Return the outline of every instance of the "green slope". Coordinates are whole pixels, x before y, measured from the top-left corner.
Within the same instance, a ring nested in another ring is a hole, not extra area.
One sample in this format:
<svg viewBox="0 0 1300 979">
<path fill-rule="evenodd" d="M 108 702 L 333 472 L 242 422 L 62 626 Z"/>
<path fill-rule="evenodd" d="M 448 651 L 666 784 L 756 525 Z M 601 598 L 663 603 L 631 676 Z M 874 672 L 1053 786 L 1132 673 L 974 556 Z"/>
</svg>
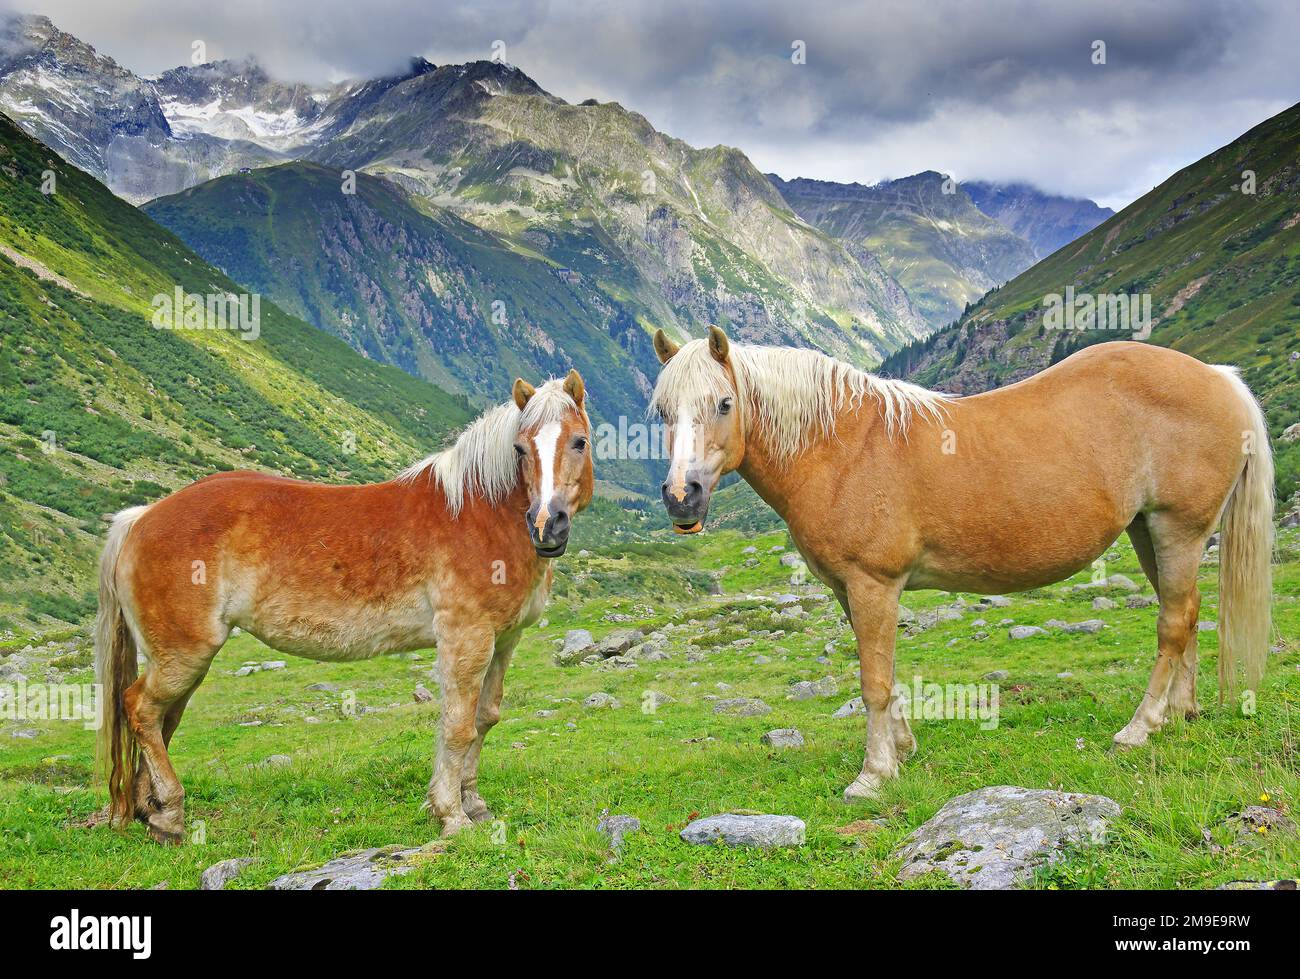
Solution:
<svg viewBox="0 0 1300 979">
<path fill-rule="evenodd" d="M 1182 350 L 1207 362 L 1237 364 L 1265 406 L 1278 453 L 1278 490 L 1285 498 L 1293 492 L 1300 469 L 1300 443 L 1277 438 L 1300 418 L 1300 168 L 1300 105 L 1286 110 L 1172 177 L 1095 229 L 986 296 L 968 311 L 960 322 L 891 356 L 881 368 L 885 373 L 963 393 L 989 389 L 1028 376 L 1085 345 L 1118 338 L 1116 332 L 1050 330 L 1044 322 L 1044 298 L 1073 286 L 1077 293 L 1150 295 L 1155 324 L 1149 341 Z M 1254 173 L 1255 194 L 1242 193 L 1243 172 Z"/>
<path fill-rule="evenodd" d="M 236 280 L 273 298 L 279 305 L 343 339 L 372 359 L 388 362 L 449 389 L 465 393 L 476 404 L 496 402 L 520 374 L 536 382 L 577 367 L 586 379 L 596 420 L 641 419 L 649 381 L 659 369 L 638 306 L 613 299 L 619 290 L 602 283 L 619 274 L 589 256 L 590 233 L 569 248 L 557 241 L 548 260 L 432 206 L 420 211 L 403 191 L 389 181 L 357 173 L 354 195 L 343 193 L 341 172 L 314 164 L 296 163 L 220 178 L 148 204 L 144 210 Z M 646 483 L 648 474 L 634 462 L 607 460 L 604 478 Z"/>
<path fill-rule="evenodd" d="M 979 209 L 963 189 L 935 171 L 926 172 L 876 185 L 845 184 L 801 178 L 788 181 L 768 175 L 787 203 L 804 220 L 837 239 L 873 254 L 905 290 L 918 311 L 934 329 L 955 321 L 967 305 L 1031 265 L 1035 258 L 1031 244 Z"/>
<path fill-rule="evenodd" d="M 464 400 L 392 368 L 369 362 L 338 341 L 262 301 L 260 337 L 250 341 L 228 331 L 171 331 L 152 328 L 150 300 L 179 286 L 188 292 L 240 292 L 241 288 L 190 252 L 179 240 L 0 116 L 0 632 L 44 611 L 71 622 L 91 610 L 90 587 L 104 513 L 147 500 L 214 470 L 251 466 L 324 480 L 374 480 L 440 445 L 472 414 Z M 42 174 L 55 173 L 55 193 L 41 194 Z"/>
</svg>

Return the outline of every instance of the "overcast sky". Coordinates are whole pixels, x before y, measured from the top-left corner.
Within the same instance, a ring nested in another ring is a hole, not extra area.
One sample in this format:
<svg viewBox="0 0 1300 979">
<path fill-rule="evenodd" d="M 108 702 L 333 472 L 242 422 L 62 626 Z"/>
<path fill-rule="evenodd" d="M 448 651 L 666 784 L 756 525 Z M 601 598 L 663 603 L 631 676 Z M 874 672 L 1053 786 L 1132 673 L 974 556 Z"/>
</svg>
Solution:
<svg viewBox="0 0 1300 979">
<path fill-rule="evenodd" d="M 1184 166 L 1300 99 L 1300 2 L 1240 0 L 1039 0 L 892 0 L 755 2 L 650 0 L 467 0 L 460 4 L 410 0 L 0 0 L 0 6 L 40 13 L 138 73 L 151 74 L 188 61 L 193 40 L 204 40 L 209 58 L 256 55 L 273 75 L 308 81 L 383 74 L 418 53 L 439 64 L 492 57 L 494 40 L 505 42 L 505 58 L 566 100 L 613 99 L 644 114 L 657 128 L 701 147 L 722 143 L 741 147 L 763 171 L 866 183 L 934 168 L 963 179 L 1026 180 L 1050 191 L 1085 196 L 1118 208 Z M 793 42 L 805 42 L 806 64 L 792 63 Z M 1105 65 L 1093 64 L 1094 41 L 1105 41 Z"/>
</svg>

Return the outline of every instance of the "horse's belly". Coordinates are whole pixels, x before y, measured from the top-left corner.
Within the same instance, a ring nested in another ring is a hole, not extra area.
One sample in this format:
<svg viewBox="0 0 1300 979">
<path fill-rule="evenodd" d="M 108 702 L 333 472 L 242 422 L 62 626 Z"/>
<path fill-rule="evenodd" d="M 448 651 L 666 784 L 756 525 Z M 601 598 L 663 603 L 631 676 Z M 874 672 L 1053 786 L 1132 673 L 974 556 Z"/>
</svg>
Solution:
<svg viewBox="0 0 1300 979">
<path fill-rule="evenodd" d="M 419 600 L 406 607 L 333 606 L 317 604 L 310 609 L 296 608 L 291 612 L 273 605 L 265 605 L 234 622 L 273 648 L 280 651 L 320 661 L 341 661 L 363 659 L 387 653 L 410 651 L 434 646 L 433 617 L 426 604 Z"/>
</svg>

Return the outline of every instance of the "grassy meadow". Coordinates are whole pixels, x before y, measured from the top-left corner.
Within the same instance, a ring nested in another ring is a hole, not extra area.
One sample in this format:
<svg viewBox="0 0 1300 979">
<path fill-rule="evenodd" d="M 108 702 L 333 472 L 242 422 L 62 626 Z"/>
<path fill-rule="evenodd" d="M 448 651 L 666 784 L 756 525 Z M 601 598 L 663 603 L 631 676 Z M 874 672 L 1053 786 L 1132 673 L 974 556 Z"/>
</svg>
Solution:
<svg viewBox="0 0 1300 979">
<path fill-rule="evenodd" d="M 417 703 L 412 692 L 421 683 L 436 693 L 433 651 L 331 666 L 279 655 L 245 634 L 228 643 L 188 709 L 171 751 L 186 788 L 190 843 L 160 848 L 138 824 L 123 834 L 93 823 L 105 798 L 92 784 L 93 736 L 76 721 L 0 721 L 0 887 L 194 888 L 204 868 L 229 857 L 257 858 L 229 887 L 250 888 L 357 848 L 432 844 L 416 870 L 384 884 L 395 888 L 738 888 L 874 888 L 955 886 L 935 874 L 901 885 L 893 848 L 952 797 L 985 785 L 1010 784 L 1110 795 L 1124 810 L 1106 846 L 1071 853 L 1033 878 L 1037 888 L 1205 888 L 1233 880 L 1300 875 L 1300 838 L 1282 833 L 1239 839 L 1224 821 L 1247 805 L 1295 806 L 1300 718 L 1300 540 L 1284 530 L 1276 583 L 1276 646 L 1254 716 L 1217 705 L 1214 632 L 1201 633 L 1200 720 L 1173 723 L 1142 749 L 1117 753 L 1110 742 L 1140 700 L 1154 655 L 1156 607 L 1127 609 L 1122 591 L 1067 592 L 1067 584 L 1011 597 L 1009 608 L 974 609 L 976 597 L 910 592 L 904 602 L 917 615 L 962 600 L 972 607 L 917 634 L 899 630 L 898 680 L 965 684 L 1003 670 L 997 729 L 984 730 L 976 720 L 913 720 L 920 749 L 878 800 L 848 806 L 839 794 L 860 769 L 866 718 L 830 716 L 857 693 L 855 646 L 841 614 L 818 583 L 794 587 L 775 547 L 790 547 L 784 533 L 717 529 L 697 538 L 574 548 L 558 564 L 556 593 L 544 623 L 525 636 L 507 679 L 502 721 L 486 742 L 480 789 L 500 819 L 443 842 L 422 810 L 438 718 L 438 702 Z M 808 823 L 805 847 L 770 851 L 690 846 L 677 835 L 691 818 L 727 811 L 793 814 Z M 623 668 L 555 665 L 557 642 L 571 628 L 663 630 L 667 659 Z M 82 634 L 7 640 L 24 660 L 29 681 L 92 682 L 88 642 Z M 1102 631 L 1010 640 L 1005 619 L 1026 625 L 1104 619 Z M 617 860 L 595 826 L 604 811 L 639 816 L 644 830 L 627 838 Z M 772 711 L 756 718 L 714 714 L 716 700 L 761 697 Z M 1150 591 L 1125 540 L 1107 556 L 1106 574 L 1124 574 Z M 801 701 L 786 698 L 792 682 L 834 677 L 838 693 Z M 796 726 L 807 740 L 803 748 L 774 750 L 759 740 L 765 731 Z M 1217 569 L 1212 553 L 1203 568 L 1204 621 L 1215 618 Z M 799 593 L 805 618 L 777 618 L 776 594 Z M 286 660 L 286 668 L 236 677 L 242 663 Z M 617 697 L 618 709 L 588 710 L 582 701 L 596 691 Z M 1097 595 L 1111 595 L 1119 608 L 1094 612 Z M 650 710 L 647 690 L 672 698 Z"/>
</svg>

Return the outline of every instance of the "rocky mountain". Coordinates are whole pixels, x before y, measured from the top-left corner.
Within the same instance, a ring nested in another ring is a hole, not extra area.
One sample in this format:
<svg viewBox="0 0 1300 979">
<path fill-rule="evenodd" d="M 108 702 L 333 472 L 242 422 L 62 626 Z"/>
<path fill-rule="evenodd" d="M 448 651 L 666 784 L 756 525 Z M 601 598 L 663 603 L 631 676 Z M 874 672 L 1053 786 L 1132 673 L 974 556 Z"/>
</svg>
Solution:
<svg viewBox="0 0 1300 979">
<path fill-rule="evenodd" d="M 406 193 L 386 179 L 356 173 L 354 193 L 341 192 L 346 179 L 340 171 L 316 164 L 294 163 L 222 177 L 145 205 L 144 210 L 237 281 L 272 298 L 282 308 L 343 339 L 370 358 L 393 364 L 450 390 L 465 393 L 475 404 L 499 401 L 516 376 L 539 378 L 560 375 L 575 365 L 586 378 L 594 419 L 617 424 L 618 415 L 640 420 L 658 367 L 647 334 L 631 308 L 592 286 L 584 274 L 513 247 L 508 241 L 431 204 L 419 211 Z M 602 460 L 602 478 L 643 477 L 639 468 L 622 460 Z"/>
<path fill-rule="evenodd" d="M 473 414 L 463 398 L 356 354 L 347 345 L 262 300 L 253 331 L 169 329 L 155 325 L 156 296 L 220 296 L 245 289 L 193 254 L 180 240 L 0 115 L 0 633 L 25 619 L 78 621 L 93 610 L 93 572 L 107 512 L 150 500 L 214 470 L 250 467 L 330 481 L 380 480 L 438 447 Z"/>
<path fill-rule="evenodd" d="M 1049 194 L 1023 183 L 999 184 L 977 181 L 964 181 L 960 186 L 980 210 L 1029 242 L 1037 259 L 1045 258 L 1092 229 L 1115 213 L 1111 208 L 1101 207 L 1091 200 Z"/>
<path fill-rule="evenodd" d="M 801 178 L 787 181 L 773 174 L 768 177 L 784 199 L 801 218 L 846 244 L 856 252 L 875 255 L 890 274 L 905 288 L 915 307 L 931 327 L 937 328 L 955 320 L 967 305 L 1034 263 L 1034 251 L 1026 240 L 980 210 L 961 186 L 932 170 L 909 177 L 873 185 L 847 184 Z"/>
<path fill-rule="evenodd" d="M 1236 364 L 1263 403 L 1275 438 L 1300 420 L 1300 159 L 1300 108 L 1297 104 L 1176 174 L 1093 230 L 984 297 L 958 323 L 889 357 L 881 371 L 951 391 L 970 394 L 1025 378 L 1087 344 L 1147 333 L 1149 341 L 1182 350 L 1207 362 Z M 1150 300 L 1150 322 L 1127 321 L 1140 330 L 1097 329 L 1099 318 L 1065 318 L 1065 324 L 1090 328 L 1063 330 L 1055 315 L 1069 290 L 1076 303 L 1122 307 L 1107 297 L 1127 297 L 1130 311 Z M 1300 475 L 1300 441 L 1278 439 L 1278 493 L 1289 498 Z"/>
<path fill-rule="evenodd" d="M 117 193 L 135 202 L 174 193 L 221 174 L 297 159 L 388 177 L 417 199 L 492 233 L 518 251 L 575 271 L 601 296 L 591 302 L 620 301 L 644 327 L 661 326 L 685 336 L 719 322 L 747 339 L 816 346 L 857 363 L 869 364 L 929 329 L 887 270 L 861 247 L 851 247 L 800 219 L 740 151 L 725 147 L 696 149 L 657 131 L 644 118 L 613 103 L 569 105 L 508 64 L 486 62 L 436 67 L 418 59 L 399 77 L 312 88 L 275 82 L 249 61 L 176 68 L 152 80 L 140 79 L 40 17 L 11 21 L 0 51 L 0 106 L 33 134 L 105 180 Z"/>
</svg>

